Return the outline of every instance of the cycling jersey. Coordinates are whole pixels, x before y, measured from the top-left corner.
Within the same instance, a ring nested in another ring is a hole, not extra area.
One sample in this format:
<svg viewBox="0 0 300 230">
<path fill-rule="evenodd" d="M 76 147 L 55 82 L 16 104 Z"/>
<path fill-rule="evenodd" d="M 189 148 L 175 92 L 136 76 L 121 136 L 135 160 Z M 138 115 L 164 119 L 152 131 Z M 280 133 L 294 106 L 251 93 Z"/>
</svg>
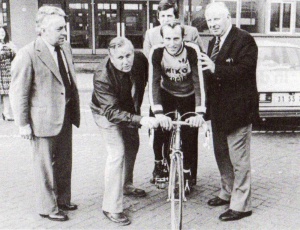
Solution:
<svg viewBox="0 0 300 230">
<path fill-rule="evenodd" d="M 206 113 L 205 101 L 204 82 L 201 67 L 198 63 L 198 58 L 200 54 L 199 46 L 189 42 L 183 42 L 180 50 L 175 55 L 171 55 L 162 44 L 154 46 L 150 52 L 149 59 L 149 93 L 151 108 L 154 114 L 163 113 L 163 107 L 161 97 L 161 88 L 172 95 L 178 97 L 187 97 L 195 93 L 195 99 L 196 103 L 195 112 L 202 113 Z"/>
</svg>

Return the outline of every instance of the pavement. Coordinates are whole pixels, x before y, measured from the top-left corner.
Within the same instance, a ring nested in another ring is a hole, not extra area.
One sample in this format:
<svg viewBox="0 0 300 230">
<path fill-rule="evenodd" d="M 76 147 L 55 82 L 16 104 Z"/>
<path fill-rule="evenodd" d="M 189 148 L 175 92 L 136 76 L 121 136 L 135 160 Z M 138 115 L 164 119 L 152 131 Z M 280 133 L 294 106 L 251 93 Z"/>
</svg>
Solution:
<svg viewBox="0 0 300 230">
<path fill-rule="evenodd" d="M 88 104 L 91 98 L 92 74 L 78 74 L 78 84 L 80 92 L 82 119 L 80 129 L 74 128 L 73 133 L 73 163 L 72 186 L 72 201 L 80 206 L 77 210 L 68 213 L 70 220 L 65 222 L 57 222 L 42 218 L 36 213 L 35 204 L 34 172 L 32 168 L 32 156 L 29 142 L 20 138 L 16 127 L 13 122 L 0 121 L 0 152 L 1 156 L 0 165 L 0 229 L 131 229 L 170 229 L 170 204 L 167 200 L 167 190 L 159 190 L 149 182 L 153 168 L 153 154 L 149 141 L 146 129 L 142 128 L 140 132 L 141 142 L 134 173 L 134 182 L 137 187 L 145 189 L 147 193 L 146 198 L 139 198 L 125 197 L 124 202 L 125 212 L 133 223 L 128 226 L 121 227 L 107 220 L 103 214 L 101 208 L 104 186 L 104 167 L 107 154 L 100 134 L 93 120 Z M 212 208 L 207 205 L 207 200 L 218 195 L 220 179 L 211 144 L 209 150 L 203 147 L 204 134 L 200 130 L 199 145 L 198 180 L 193 192 L 184 204 L 183 213 L 183 229 L 258 229 L 279 229 L 300 229 L 300 175 L 299 171 L 300 159 L 300 132 L 253 132 L 251 147 L 252 181 L 252 202 L 253 212 L 252 216 L 233 222 L 220 222 L 217 217 L 226 210 L 226 206 Z M 146 95 L 142 108 L 143 114 L 147 114 L 149 107 Z"/>
</svg>

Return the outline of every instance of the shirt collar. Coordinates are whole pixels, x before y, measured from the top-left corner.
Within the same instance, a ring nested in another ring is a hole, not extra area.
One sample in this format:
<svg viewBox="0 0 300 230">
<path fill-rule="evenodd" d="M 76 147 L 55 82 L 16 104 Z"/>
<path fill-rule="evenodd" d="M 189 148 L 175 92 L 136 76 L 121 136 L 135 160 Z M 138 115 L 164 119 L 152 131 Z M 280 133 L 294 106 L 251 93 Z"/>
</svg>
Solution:
<svg viewBox="0 0 300 230">
<path fill-rule="evenodd" d="M 109 58 L 109 62 L 108 64 L 110 68 L 112 68 L 115 74 L 118 75 L 119 78 L 122 78 L 126 76 L 131 76 L 131 74 L 132 68 L 130 72 L 123 72 L 117 69 L 113 64 Z"/>
<path fill-rule="evenodd" d="M 166 48 L 165 49 L 169 55 L 174 56 L 174 57 L 178 56 L 183 52 L 184 46 L 184 42 L 182 42 L 181 46 L 177 53 L 174 54 L 170 54 Z"/>
<path fill-rule="evenodd" d="M 44 42 L 48 48 L 51 52 L 55 52 L 55 47 L 48 42 L 42 37 L 41 37 Z"/>
<path fill-rule="evenodd" d="M 220 46 L 223 44 L 229 33 L 232 28 L 232 24 L 230 24 L 229 27 L 228 27 L 226 32 L 221 36 L 220 37 Z"/>
</svg>

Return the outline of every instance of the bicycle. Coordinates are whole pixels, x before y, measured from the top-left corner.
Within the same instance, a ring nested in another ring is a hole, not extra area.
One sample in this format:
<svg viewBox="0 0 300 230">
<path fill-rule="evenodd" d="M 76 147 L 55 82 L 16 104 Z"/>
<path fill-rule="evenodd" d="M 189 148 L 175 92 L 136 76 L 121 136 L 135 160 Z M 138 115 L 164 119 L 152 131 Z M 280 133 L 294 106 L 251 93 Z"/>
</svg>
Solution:
<svg viewBox="0 0 300 230">
<path fill-rule="evenodd" d="M 189 126 L 190 124 L 181 120 L 185 116 L 189 114 L 193 114 L 197 115 L 197 113 L 191 112 L 186 113 L 181 116 L 177 111 L 173 111 L 175 112 L 170 112 L 165 115 L 169 115 L 174 113 L 176 120 L 172 121 L 173 127 L 171 134 L 169 149 L 170 153 L 169 179 L 168 194 L 168 199 L 171 203 L 171 223 L 172 229 L 182 229 L 182 202 L 187 200 L 185 194 L 185 190 L 191 188 L 185 188 L 184 185 L 183 160 L 183 153 L 181 150 L 181 136 L 180 138 L 181 130 L 181 126 Z M 209 132 L 207 128 L 207 125 L 204 121 L 204 125 L 206 130 L 206 145 L 208 145 Z"/>
</svg>

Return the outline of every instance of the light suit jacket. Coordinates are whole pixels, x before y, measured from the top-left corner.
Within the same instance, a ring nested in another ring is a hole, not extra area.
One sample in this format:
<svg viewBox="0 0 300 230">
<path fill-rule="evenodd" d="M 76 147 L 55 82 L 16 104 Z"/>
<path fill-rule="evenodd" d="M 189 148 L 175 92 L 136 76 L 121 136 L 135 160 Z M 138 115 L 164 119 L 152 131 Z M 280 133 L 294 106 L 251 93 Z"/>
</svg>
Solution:
<svg viewBox="0 0 300 230">
<path fill-rule="evenodd" d="M 11 71 L 12 75 L 12 79 L 10 89 L 10 99 L 14 115 L 15 121 L 18 126 L 23 126 L 30 124 L 33 130 L 34 135 L 38 137 L 46 137 L 58 135 L 62 127 L 64 119 L 66 106 L 65 89 L 59 70 L 48 48 L 42 38 L 38 37 L 36 40 L 30 43 L 18 51 L 16 56 L 13 62 Z M 71 123 L 79 127 L 80 120 L 79 98 L 75 74 L 70 45 L 66 42 L 62 47 L 68 67 L 69 75 L 72 79 L 73 83 L 71 104 L 70 105 Z"/>
<path fill-rule="evenodd" d="M 163 43 L 163 39 L 160 33 L 161 26 L 157 26 L 153 28 L 146 31 L 145 37 L 143 45 L 143 51 L 144 53 L 147 58 L 149 57 L 150 49 L 155 45 L 161 44 Z M 184 29 L 185 31 L 183 40 L 192 42 L 198 45 L 200 49 L 200 51 L 203 51 L 203 43 L 199 35 L 199 33 L 195 27 L 184 25 Z"/>
</svg>

